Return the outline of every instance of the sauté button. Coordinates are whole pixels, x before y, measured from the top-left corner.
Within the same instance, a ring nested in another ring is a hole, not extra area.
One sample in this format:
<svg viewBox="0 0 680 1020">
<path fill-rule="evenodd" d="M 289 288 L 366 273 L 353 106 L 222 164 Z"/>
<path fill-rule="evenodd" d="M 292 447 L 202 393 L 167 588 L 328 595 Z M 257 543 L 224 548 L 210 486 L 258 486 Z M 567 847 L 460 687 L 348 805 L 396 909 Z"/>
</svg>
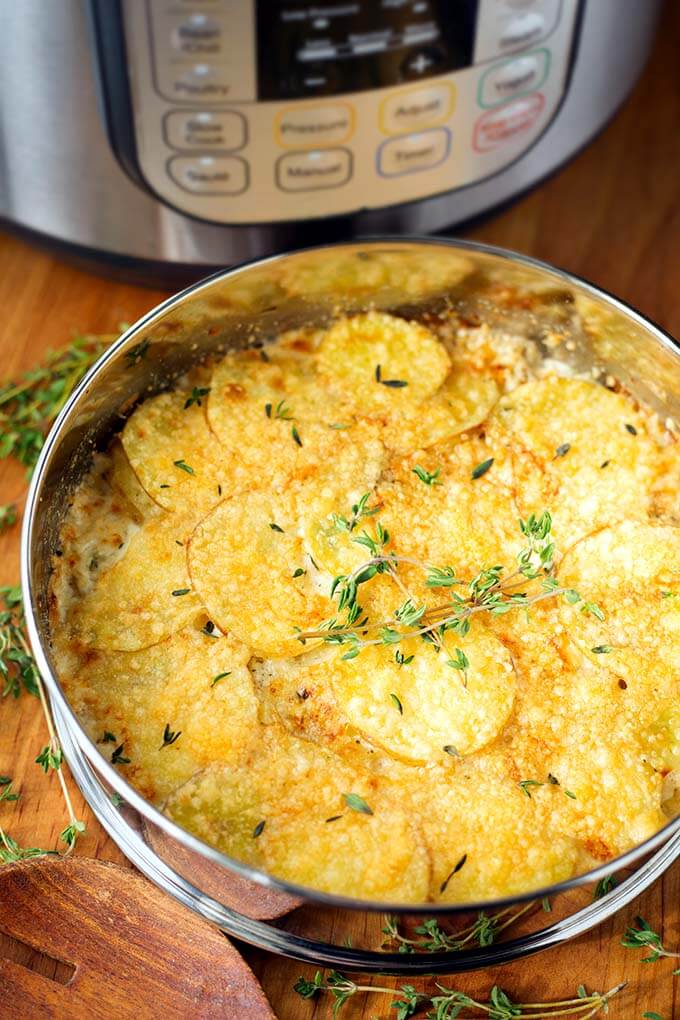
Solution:
<svg viewBox="0 0 680 1020">
<path fill-rule="evenodd" d="M 446 122 L 452 114 L 455 96 L 454 86 L 449 83 L 441 83 L 405 90 L 389 96 L 383 101 L 380 112 L 380 126 L 385 134 L 401 134 L 435 126 Z"/>
<path fill-rule="evenodd" d="M 377 169 L 381 175 L 390 177 L 429 170 L 441 164 L 448 156 L 451 144 L 451 133 L 444 127 L 389 140 L 383 143 L 378 150 Z"/>
<path fill-rule="evenodd" d="M 234 156 L 175 156 L 168 161 L 168 170 L 171 177 L 180 187 L 192 193 L 218 195 L 236 195 L 246 190 L 248 186 L 248 165 L 242 158 Z"/>
<path fill-rule="evenodd" d="M 305 146 L 316 147 L 344 142 L 350 137 L 354 129 L 354 109 L 347 104 L 343 104 L 290 107 L 279 112 L 275 121 L 275 135 L 279 146 L 298 149 Z"/>
<path fill-rule="evenodd" d="M 340 187 L 350 179 L 352 172 L 352 155 L 349 150 L 342 148 L 333 148 L 290 153 L 282 156 L 278 159 L 276 167 L 276 181 L 279 188 L 284 191 L 308 191 Z"/>
</svg>

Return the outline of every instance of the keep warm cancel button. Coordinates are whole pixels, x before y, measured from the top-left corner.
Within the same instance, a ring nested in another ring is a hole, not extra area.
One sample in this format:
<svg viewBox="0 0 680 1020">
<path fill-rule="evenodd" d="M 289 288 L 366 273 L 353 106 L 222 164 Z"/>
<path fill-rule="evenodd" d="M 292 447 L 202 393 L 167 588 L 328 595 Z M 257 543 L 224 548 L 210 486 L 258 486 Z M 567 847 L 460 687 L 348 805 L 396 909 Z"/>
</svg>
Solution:
<svg viewBox="0 0 680 1020">
<path fill-rule="evenodd" d="M 306 191 L 333 188 L 343 185 L 350 179 L 352 172 L 352 155 L 349 150 L 342 148 L 335 148 L 289 153 L 279 158 L 276 167 L 276 178 L 278 187 L 285 191 Z"/>
</svg>

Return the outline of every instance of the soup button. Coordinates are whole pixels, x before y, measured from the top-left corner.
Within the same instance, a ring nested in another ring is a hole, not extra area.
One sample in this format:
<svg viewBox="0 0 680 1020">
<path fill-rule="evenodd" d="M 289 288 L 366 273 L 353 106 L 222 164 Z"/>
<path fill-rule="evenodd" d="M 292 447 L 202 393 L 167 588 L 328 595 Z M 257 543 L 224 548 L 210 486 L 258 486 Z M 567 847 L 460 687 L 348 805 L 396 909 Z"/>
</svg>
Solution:
<svg viewBox="0 0 680 1020">
<path fill-rule="evenodd" d="M 429 170 L 441 164 L 448 156 L 451 144 L 451 133 L 445 127 L 417 133 L 386 141 L 379 148 L 377 158 L 377 168 L 380 175 L 389 177 Z"/>
</svg>

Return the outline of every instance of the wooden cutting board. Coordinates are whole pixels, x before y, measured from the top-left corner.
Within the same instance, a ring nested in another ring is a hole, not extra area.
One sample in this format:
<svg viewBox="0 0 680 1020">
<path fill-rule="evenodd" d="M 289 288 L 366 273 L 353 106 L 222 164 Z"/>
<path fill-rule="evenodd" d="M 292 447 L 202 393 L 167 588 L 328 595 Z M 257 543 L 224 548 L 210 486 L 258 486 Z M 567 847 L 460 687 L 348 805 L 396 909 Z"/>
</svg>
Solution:
<svg viewBox="0 0 680 1020">
<path fill-rule="evenodd" d="M 251 1020 L 275 1020 L 275 1016 L 254 974 L 226 937 L 133 871 L 108 862 L 75 858 L 67 860 L 44 858 L 0 868 L 0 930 L 6 938 L 0 945 L 0 1014 L 4 1020 L 31 1020 L 46 1017 L 101 1020 L 158 1020 L 247 1017 Z"/>
</svg>

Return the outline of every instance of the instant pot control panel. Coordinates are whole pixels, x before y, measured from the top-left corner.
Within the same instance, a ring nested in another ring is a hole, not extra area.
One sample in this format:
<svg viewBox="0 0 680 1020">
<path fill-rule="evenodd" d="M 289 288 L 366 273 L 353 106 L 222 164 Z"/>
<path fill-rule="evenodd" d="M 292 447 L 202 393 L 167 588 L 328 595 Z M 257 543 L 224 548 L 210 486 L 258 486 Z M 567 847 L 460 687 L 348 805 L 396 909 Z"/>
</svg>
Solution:
<svg viewBox="0 0 680 1020">
<path fill-rule="evenodd" d="M 579 0 L 325 0 L 290 0 L 121 0 L 118 10 L 121 44 L 119 66 L 113 68 L 99 22 L 99 49 L 106 105 L 120 126 L 122 96 L 127 96 L 129 130 L 111 133 L 122 160 L 163 201 L 182 212 L 219 224 L 249 224 L 325 217 L 412 201 L 472 184 L 501 171 L 532 146 L 555 115 L 566 88 L 578 22 Z M 95 0 L 95 6 L 111 8 L 111 0 Z"/>
</svg>

